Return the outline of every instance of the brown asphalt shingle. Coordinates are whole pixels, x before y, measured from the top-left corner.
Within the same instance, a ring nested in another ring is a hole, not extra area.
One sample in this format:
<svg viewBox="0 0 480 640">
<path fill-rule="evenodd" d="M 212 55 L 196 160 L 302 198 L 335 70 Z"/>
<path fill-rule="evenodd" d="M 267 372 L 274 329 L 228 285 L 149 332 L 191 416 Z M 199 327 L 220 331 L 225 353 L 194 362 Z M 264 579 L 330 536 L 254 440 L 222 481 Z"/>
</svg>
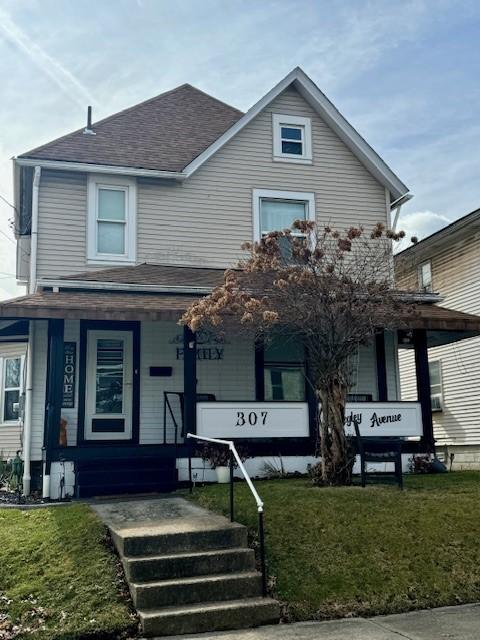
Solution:
<svg viewBox="0 0 480 640">
<path fill-rule="evenodd" d="M 188 84 L 184 84 L 174 89 L 109 117 L 92 125 L 96 135 L 83 134 L 83 128 L 25 153 L 18 157 L 120 166 L 165 171 L 180 171 L 242 117 L 243 113 Z"/>
<path fill-rule="evenodd" d="M 187 267 L 183 266 L 172 266 L 143 263 L 135 266 L 116 267 L 72 274 L 62 277 L 63 280 L 74 280 L 96 282 L 131 284 L 179 287 L 213 287 L 222 284 L 224 269 Z"/>
</svg>

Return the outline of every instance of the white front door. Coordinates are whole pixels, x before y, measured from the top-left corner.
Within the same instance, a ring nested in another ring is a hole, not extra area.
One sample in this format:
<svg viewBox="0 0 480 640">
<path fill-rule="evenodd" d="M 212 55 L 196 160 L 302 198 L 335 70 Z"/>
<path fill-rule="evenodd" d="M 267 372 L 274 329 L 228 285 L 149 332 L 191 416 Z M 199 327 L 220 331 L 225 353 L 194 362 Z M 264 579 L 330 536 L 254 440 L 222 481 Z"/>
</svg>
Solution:
<svg viewBox="0 0 480 640">
<path fill-rule="evenodd" d="M 132 332 L 126 331 L 91 330 L 87 332 L 86 390 L 85 403 L 85 440 L 129 440 L 132 436 L 132 383 L 133 373 L 132 350 Z"/>
</svg>

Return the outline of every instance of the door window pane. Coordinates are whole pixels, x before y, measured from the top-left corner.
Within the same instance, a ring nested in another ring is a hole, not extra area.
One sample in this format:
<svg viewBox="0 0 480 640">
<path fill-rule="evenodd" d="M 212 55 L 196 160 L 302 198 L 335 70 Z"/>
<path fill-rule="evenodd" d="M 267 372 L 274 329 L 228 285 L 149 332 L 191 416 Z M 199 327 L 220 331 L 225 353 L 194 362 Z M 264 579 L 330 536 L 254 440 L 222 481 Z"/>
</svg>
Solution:
<svg viewBox="0 0 480 640">
<path fill-rule="evenodd" d="M 98 220 L 110 220 L 125 221 L 125 197 L 126 193 L 124 190 L 99 188 L 98 193 Z"/>
<path fill-rule="evenodd" d="M 123 255 L 125 252 L 125 227 L 124 223 L 110 222 L 104 222 L 98 221 L 98 230 L 97 247 L 98 253 L 107 254 Z"/>
<path fill-rule="evenodd" d="M 96 401 L 95 408 L 97 414 L 121 414 L 123 410 L 124 357 L 124 344 L 122 340 L 100 339 L 97 342 L 96 380 Z"/>
<path fill-rule="evenodd" d="M 306 219 L 306 203 L 302 202 L 275 200 L 270 200 L 262 199 L 260 204 L 261 232 L 263 234 L 273 231 L 279 231 L 291 228 L 294 221 L 298 219 Z"/>
</svg>

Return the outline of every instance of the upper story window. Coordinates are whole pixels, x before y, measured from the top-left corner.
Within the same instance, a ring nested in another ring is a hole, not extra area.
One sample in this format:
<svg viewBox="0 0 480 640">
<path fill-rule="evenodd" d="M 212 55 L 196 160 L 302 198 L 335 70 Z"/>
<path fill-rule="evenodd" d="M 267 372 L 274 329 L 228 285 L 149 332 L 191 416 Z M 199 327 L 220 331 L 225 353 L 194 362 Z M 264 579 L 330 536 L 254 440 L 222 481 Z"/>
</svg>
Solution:
<svg viewBox="0 0 480 640">
<path fill-rule="evenodd" d="M 430 388 L 432 411 L 442 411 L 443 407 L 443 392 L 442 385 L 441 360 L 429 361 Z"/>
<path fill-rule="evenodd" d="M 18 422 L 20 415 L 20 399 L 22 388 L 22 371 L 23 355 L 17 355 L 19 356 L 7 357 L 0 359 L 0 389 L 1 393 L 0 402 L 0 423 L 5 424 Z"/>
<path fill-rule="evenodd" d="M 425 292 L 432 292 L 432 273 L 431 262 L 427 261 L 420 265 L 418 270 L 419 284 L 421 290 Z"/>
<path fill-rule="evenodd" d="M 136 183 L 134 179 L 90 175 L 88 181 L 88 260 L 98 262 L 134 262 L 136 245 Z"/>
<path fill-rule="evenodd" d="M 273 114 L 273 159 L 276 161 L 297 162 L 311 164 L 312 158 L 311 119 L 303 117 L 277 114 Z"/>
<path fill-rule="evenodd" d="M 272 231 L 280 231 L 291 228 L 294 221 L 299 219 L 303 220 L 315 220 L 315 205 L 313 193 L 266 190 L 254 189 L 253 194 L 254 236 L 254 240 L 258 240 L 264 235 Z"/>
</svg>

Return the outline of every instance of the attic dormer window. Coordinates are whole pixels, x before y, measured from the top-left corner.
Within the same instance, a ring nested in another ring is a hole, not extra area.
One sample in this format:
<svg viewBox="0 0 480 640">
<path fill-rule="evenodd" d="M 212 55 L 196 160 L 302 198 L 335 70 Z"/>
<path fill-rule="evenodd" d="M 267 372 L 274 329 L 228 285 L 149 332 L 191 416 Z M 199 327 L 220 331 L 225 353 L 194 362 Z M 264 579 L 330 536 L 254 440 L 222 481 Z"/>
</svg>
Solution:
<svg viewBox="0 0 480 640">
<path fill-rule="evenodd" d="M 311 119 L 297 116 L 273 114 L 273 160 L 287 162 L 312 163 Z"/>
</svg>

